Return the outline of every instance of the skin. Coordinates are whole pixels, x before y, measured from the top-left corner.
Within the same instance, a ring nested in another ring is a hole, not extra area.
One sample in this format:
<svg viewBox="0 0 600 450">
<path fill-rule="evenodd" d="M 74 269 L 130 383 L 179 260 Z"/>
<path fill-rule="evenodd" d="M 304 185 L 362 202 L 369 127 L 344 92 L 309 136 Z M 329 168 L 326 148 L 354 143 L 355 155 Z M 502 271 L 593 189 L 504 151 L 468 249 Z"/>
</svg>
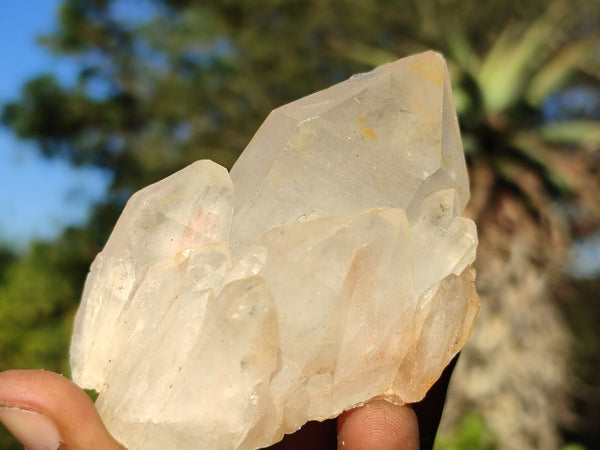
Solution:
<svg viewBox="0 0 600 450">
<path fill-rule="evenodd" d="M 362 407 L 345 412 L 336 420 L 321 422 L 310 422 L 297 432 L 271 447 L 270 450 L 317 449 L 360 450 L 374 449 L 381 450 L 405 450 L 430 449 L 439 423 L 447 386 L 456 358 L 450 365 L 422 402 L 412 405 L 397 406 L 381 400 L 375 400 Z M 55 424 L 60 436 L 62 450 L 100 450 L 125 449 L 108 432 L 88 395 L 67 378 L 52 372 L 40 370 L 11 370 L 0 373 L 0 406 L 13 406 L 37 412 L 47 417 Z"/>
<path fill-rule="evenodd" d="M 397 406 L 381 400 L 377 400 L 367 404 L 363 407 L 342 413 L 337 422 L 338 438 L 338 449 L 359 450 L 377 449 L 384 450 L 394 450 L 398 449 L 419 450 L 419 434 L 416 414 L 410 406 Z"/>
<path fill-rule="evenodd" d="M 13 370 L 0 373 L 0 402 L 4 405 L 16 406 L 38 412 L 46 416 L 56 425 L 62 442 L 61 449 L 77 450 L 90 449 L 106 450 L 113 449 L 124 449 L 107 431 L 94 406 L 87 394 L 68 379 L 55 373 L 41 370 Z"/>
</svg>

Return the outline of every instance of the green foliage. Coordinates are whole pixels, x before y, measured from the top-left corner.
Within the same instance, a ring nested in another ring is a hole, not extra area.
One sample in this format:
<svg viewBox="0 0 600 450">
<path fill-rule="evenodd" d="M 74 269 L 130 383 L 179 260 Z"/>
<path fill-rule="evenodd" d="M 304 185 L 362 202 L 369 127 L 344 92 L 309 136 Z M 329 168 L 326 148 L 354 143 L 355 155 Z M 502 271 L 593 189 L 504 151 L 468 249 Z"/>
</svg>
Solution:
<svg viewBox="0 0 600 450">
<path fill-rule="evenodd" d="M 66 232 L 60 241 L 50 244 L 37 243 L 33 246 L 27 254 L 8 263 L 2 272 L 4 282 L 0 286 L 0 370 L 15 368 L 42 368 L 68 374 L 67 351 L 73 313 L 80 295 L 81 285 L 91 254 L 86 247 L 78 248 L 81 243 L 77 240 L 83 233 L 71 230 Z"/>
<path fill-rule="evenodd" d="M 527 204 L 534 215 L 552 224 L 555 220 L 554 201 L 584 210 L 596 227 L 600 217 L 600 187 L 597 181 L 598 160 L 591 152 L 600 146 L 600 121 L 580 116 L 564 116 L 559 120 L 549 120 L 544 114 L 544 106 L 549 97 L 570 82 L 598 84 L 598 76 L 581 70 L 594 60 L 593 53 L 600 43 L 600 35 L 596 29 L 587 27 L 585 14 L 596 15 L 600 9 L 596 8 L 573 11 L 571 3 L 561 0 L 554 0 L 541 9 L 542 13 L 528 21 L 508 20 L 485 54 L 478 53 L 472 46 L 462 30 L 456 30 L 449 42 L 449 53 L 454 59 L 455 88 L 466 150 L 473 167 L 490 167 L 496 178 L 492 188 L 507 187 L 519 193 L 523 203 Z M 534 183 L 524 181 L 533 174 L 539 179 Z"/>
<path fill-rule="evenodd" d="M 585 447 L 582 446 L 578 444 L 569 444 L 562 447 L 561 446 L 561 450 L 586 450 Z"/>
<path fill-rule="evenodd" d="M 494 437 L 486 427 L 485 422 L 479 417 L 472 415 L 466 415 L 459 423 L 455 430 L 450 434 L 438 434 L 434 446 L 434 450 L 493 450 L 497 448 Z"/>
<path fill-rule="evenodd" d="M 38 368 L 69 375 L 68 352 L 73 317 L 81 294 L 82 284 L 90 262 L 99 249 L 94 241 L 102 240 L 106 233 L 100 226 L 102 214 L 96 213 L 96 225 L 85 230 L 67 229 L 56 241 L 49 243 L 34 243 L 28 252 L 18 257 L 6 251 L 0 251 L 0 370 Z M 9 434 L 0 427 L 0 449 L 22 449 Z"/>
<path fill-rule="evenodd" d="M 5 428 L 5 427 L 0 424 L 0 447 L 4 450 L 22 450 L 23 446 L 19 444 L 16 440 Z"/>
<path fill-rule="evenodd" d="M 7 268 L 17 257 L 8 247 L 9 246 L 4 246 L 0 245 L 0 283 L 4 282 L 5 278 L 5 272 Z"/>
</svg>

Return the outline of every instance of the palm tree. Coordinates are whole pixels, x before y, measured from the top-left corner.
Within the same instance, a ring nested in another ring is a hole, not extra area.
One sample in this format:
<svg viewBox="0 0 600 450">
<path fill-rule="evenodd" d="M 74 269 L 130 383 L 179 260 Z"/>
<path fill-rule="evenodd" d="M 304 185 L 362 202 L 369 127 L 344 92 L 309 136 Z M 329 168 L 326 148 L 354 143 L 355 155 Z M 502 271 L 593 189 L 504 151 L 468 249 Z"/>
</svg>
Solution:
<svg viewBox="0 0 600 450">
<path fill-rule="evenodd" d="M 600 79 L 600 30 L 592 24 L 600 11 L 598 6 L 555 0 L 533 21 L 508 20 L 489 46 L 474 42 L 454 16 L 446 17 L 435 1 L 427 2 L 423 19 L 434 31 L 420 36 L 413 49 L 437 48 L 447 56 L 452 76 L 457 110 L 470 171 L 472 197 L 466 213 L 477 222 L 480 242 L 476 265 L 481 306 L 478 323 L 455 369 L 441 430 L 450 431 L 467 411 L 479 413 L 494 434 L 501 449 L 553 449 L 561 445 L 560 429 L 574 424 L 570 400 L 575 385 L 570 367 L 572 335 L 560 312 L 556 288 L 566 283 L 564 274 L 569 246 L 574 237 L 589 234 L 600 226 L 600 119 L 581 116 L 548 114 L 549 104 L 572 86 L 584 86 L 597 93 Z M 373 66 L 392 60 L 396 56 L 380 49 L 355 45 L 345 56 Z"/>
<path fill-rule="evenodd" d="M 557 448 L 561 442 L 559 428 L 573 424 L 569 396 L 573 388 L 569 362 L 573 338 L 559 311 L 556 288 L 566 282 L 563 273 L 571 240 L 600 227 L 600 120 L 586 117 L 552 116 L 548 114 L 549 105 L 556 95 L 574 85 L 586 86 L 598 92 L 600 31 L 594 24 L 600 9 L 597 5 L 559 0 L 549 2 L 534 21 L 520 20 L 509 15 L 494 40 L 477 42 L 469 32 L 478 27 L 471 21 L 467 24 L 434 0 L 421 3 L 421 23 L 426 24 L 407 51 L 437 48 L 448 57 L 465 150 L 470 168 L 472 198 L 466 214 L 474 218 L 478 225 L 480 243 L 476 264 L 478 289 L 482 305 L 477 325 L 455 371 L 441 430 L 450 430 L 466 411 L 477 412 L 495 434 L 500 447 L 508 449 Z M 379 48 L 357 45 L 346 48 L 346 57 L 374 66 L 393 59 L 397 56 Z M 481 7 L 466 2 L 467 15 Z"/>
<path fill-rule="evenodd" d="M 509 21 L 491 48 L 481 56 L 471 47 L 459 28 L 453 28 L 446 50 L 452 64 L 465 149 L 469 160 L 473 197 L 467 212 L 478 224 L 480 243 L 476 266 L 482 306 L 477 326 L 457 368 L 446 409 L 445 428 L 455 422 L 460 412 L 474 410 L 480 413 L 497 436 L 500 448 L 515 449 L 538 448 L 552 449 L 560 446 L 559 426 L 567 426 L 571 419 L 568 396 L 572 388 L 569 358 L 571 336 L 559 312 L 554 290 L 564 279 L 562 274 L 572 236 L 594 229 L 600 222 L 600 121 L 582 118 L 550 120 L 545 113 L 549 98 L 570 81 L 578 80 L 598 87 L 598 74 L 591 65 L 594 53 L 600 51 L 600 32 L 587 30 L 581 14 L 567 1 L 554 1 L 534 22 L 525 25 Z"/>
</svg>

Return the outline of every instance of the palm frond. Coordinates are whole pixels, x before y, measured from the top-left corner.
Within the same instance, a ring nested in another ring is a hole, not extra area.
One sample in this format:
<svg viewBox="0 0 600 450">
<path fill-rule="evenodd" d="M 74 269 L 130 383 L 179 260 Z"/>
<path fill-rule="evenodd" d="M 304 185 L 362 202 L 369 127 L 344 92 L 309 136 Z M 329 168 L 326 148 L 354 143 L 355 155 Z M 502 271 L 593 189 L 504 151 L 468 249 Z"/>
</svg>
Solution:
<svg viewBox="0 0 600 450">
<path fill-rule="evenodd" d="M 477 77 L 480 84 L 487 111 L 495 113 L 505 110 L 519 98 L 523 88 L 530 75 L 531 64 L 534 59 L 539 58 L 547 51 L 548 43 L 556 33 L 558 18 L 557 10 L 563 6 L 563 2 L 557 0 L 551 4 L 543 15 L 527 27 L 524 32 L 514 23 L 508 23 L 494 45 L 483 61 Z"/>
<path fill-rule="evenodd" d="M 591 152 L 600 149 L 600 121 L 594 120 L 568 120 L 548 123 L 542 126 L 539 131 L 544 140 L 557 145 L 576 145 Z"/>
<path fill-rule="evenodd" d="M 600 42 L 600 33 L 593 36 L 578 40 L 563 47 L 542 67 L 537 72 L 528 84 L 526 94 L 526 98 L 530 104 L 539 107 L 547 96 L 557 89 L 563 83 L 578 69 L 578 66 L 591 56 L 594 49 Z"/>
<path fill-rule="evenodd" d="M 515 134 L 511 142 L 513 149 L 523 157 L 539 167 L 538 174 L 543 181 L 558 192 L 564 195 L 569 195 L 573 193 L 575 189 L 574 179 L 568 171 L 565 171 L 557 159 L 556 150 L 553 146 L 540 137 L 540 135 L 534 132 L 523 132 Z"/>
</svg>

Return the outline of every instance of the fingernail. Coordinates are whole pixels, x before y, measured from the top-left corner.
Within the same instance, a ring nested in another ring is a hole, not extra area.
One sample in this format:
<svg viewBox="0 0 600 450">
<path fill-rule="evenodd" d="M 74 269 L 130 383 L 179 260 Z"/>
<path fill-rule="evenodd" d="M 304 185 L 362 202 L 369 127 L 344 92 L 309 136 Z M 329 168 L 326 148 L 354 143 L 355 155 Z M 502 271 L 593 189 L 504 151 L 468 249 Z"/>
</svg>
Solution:
<svg viewBox="0 0 600 450">
<path fill-rule="evenodd" d="M 42 414 L 31 410 L 13 406 L 2 406 L 0 409 L 0 421 L 27 450 L 56 450 L 60 445 L 60 439 L 57 427 L 48 417 Z"/>
</svg>

